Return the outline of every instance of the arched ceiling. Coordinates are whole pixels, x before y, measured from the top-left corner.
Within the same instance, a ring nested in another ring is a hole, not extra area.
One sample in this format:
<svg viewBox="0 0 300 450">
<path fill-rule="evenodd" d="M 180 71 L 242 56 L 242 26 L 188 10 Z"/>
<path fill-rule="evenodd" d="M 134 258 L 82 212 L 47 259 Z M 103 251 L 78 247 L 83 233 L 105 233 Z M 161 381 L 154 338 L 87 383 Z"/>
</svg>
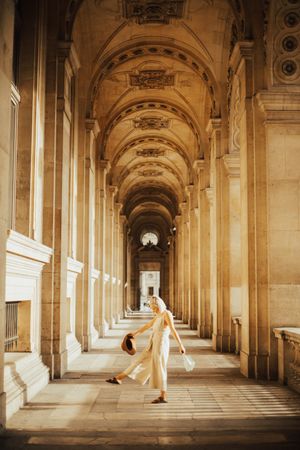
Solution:
<svg viewBox="0 0 300 450">
<path fill-rule="evenodd" d="M 192 168 L 194 160 L 203 158 L 208 139 L 205 131 L 209 117 L 220 116 L 224 78 L 224 55 L 229 53 L 232 24 L 241 22 L 242 7 L 240 1 L 214 0 L 84 0 L 75 2 L 74 13 L 69 21 L 73 23 L 72 38 L 80 58 L 79 86 L 81 95 L 85 100 L 85 116 L 98 119 L 100 130 L 97 146 L 97 158 L 111 161 L 109 182 L 118 188 L 117 201 L 123 204 L 123 213 L 127 216 L 132 232 L 139 234 L 144 229 L 154 228 L 166 239 L 170 233 L 179 203 L 185 200 L 185 187 L 193 182 Z"/>
</svg>

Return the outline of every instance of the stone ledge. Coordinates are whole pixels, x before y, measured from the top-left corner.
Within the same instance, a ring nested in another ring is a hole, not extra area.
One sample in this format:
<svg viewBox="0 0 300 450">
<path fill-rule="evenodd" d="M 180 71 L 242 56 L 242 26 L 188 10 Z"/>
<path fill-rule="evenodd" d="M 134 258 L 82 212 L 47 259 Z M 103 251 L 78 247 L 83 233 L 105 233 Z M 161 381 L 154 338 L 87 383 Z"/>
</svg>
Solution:
<svg viewBox="0 0 300 450">
<path fill-rule="evenodd" d="M 74 259 L 70 257 L 68 257 L 67 262 L 67 270 L 71 272 L 77 273 L 77 274 L 81 273 L 84 266 L 85 265 L 81 262 Z"/>
<path fill-rule="evenodd" d="M 54 250 L 42 244 L 19 233 L 13 230 L 8 230 L 7 248 L 7 252 L 15 254 L 29 259 L 38 261 L 44 263 L 49 263 Z"/>
</svg>

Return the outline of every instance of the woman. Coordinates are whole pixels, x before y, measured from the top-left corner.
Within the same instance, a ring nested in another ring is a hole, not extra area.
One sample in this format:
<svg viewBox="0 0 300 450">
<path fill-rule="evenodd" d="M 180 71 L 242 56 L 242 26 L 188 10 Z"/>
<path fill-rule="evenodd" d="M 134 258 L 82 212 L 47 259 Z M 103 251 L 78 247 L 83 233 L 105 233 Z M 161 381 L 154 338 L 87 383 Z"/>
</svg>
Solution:
<svg viewBox="0 0 300 450">
<path fill-rule="evenodd" d="M 185 349 L 174 326 L 173 317 L 170 311 L 167 311 L 164 301 L 159 297 L 155 295 L 150 298 L 149 306 L 156 315 L 152 320 L 134 332 L 129 334 L 135 337 L 143 333 L 148 329 L 153 327 L 153 331 L 151 335 L 147 346 L 140 355 L 126 370 L 112 378 L 105 381 L 116 384 L 121 384 L 123 379 L 128 376 L 144 385 L 150 377 L 150 388 L 160 389 L 160 396 L 151 403 L 167 403 L 167 364 L 169 353 L 169 336 L 171 331 L 178 343 L 180 353 L 185 353 Z"/>
</svg>

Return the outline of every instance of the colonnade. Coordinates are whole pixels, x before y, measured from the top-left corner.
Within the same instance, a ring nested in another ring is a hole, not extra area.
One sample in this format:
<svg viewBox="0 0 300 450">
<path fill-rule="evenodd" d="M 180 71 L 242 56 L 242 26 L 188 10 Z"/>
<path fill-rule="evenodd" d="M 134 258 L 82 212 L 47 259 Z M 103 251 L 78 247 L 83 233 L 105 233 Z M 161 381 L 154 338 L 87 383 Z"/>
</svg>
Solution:
<svg viewBox="0 0 300 450">
<path fill-rule="evenodd" d="M 0 15 L 6 52 L 0 63 L 1 108 L 0 133 L 1 174 L 0 221 L 0 315 L 1 319 L 0 400 L 1 423 L 21 406 L 26 383 L 17 382 L 30 367 L 32 396 L 52 378 L 61 378 L 72 360 L 82 351 L 89 351 L 97 338 L 105 335 L 118 321 L 135 295 L 132 232 L 119 195 L 119 187 L 112 175 L 111 161 L 106 158 L 102 143 L 103 123 L 95 117 L 81 86 L 89 76 L 82 67 L 74 43 L 60 37 L 60 18 L 55 8 L 46 10 L 46 1 L 30 1 L 34 15 L 25 10 L 26 39 L 22 41 L 20 56 L 20 78 L 14 81 L 12 76 L 14 1 L 5 0 Z M 162 294 L 168 301 L 171 310 L 203 338 L 211 338 L 214 351 L 230 352 L 236 347 L 233 316 L 241 323 L 241 371 L 247 377 L 277 379 L 277 343 L 272 329 L 287 326 L 299 327 L 299 245 L 300 221 L 299 217 L 300 179 L 299 167 L 300 95 L 297 86 L 266 86 L 262 71 L 262 55 L 255 40 L 236 40 L 229 62 L 230 96 L 221 95 L 222 104 L 218 114 L 211 113 L 204 135 L 203 155 L 194 161 L 190 182 L 180 194 L 168 247 L 163 256 L 165 263 L 161 270 L 165 281 Z M 14 303 L 24 319 L 16 332 L 20 341 L 17 356 L 5 351 L 6 303 Z M 5 363 L 11 370 L 5 381 Z"/>
</svg>

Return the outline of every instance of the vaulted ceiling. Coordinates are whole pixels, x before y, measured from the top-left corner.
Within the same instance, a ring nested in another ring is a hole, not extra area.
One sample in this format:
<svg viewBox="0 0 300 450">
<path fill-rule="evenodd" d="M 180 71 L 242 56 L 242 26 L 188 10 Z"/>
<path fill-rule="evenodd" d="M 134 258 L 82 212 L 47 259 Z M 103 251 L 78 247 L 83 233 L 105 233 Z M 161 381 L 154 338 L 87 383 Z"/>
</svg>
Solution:
<svg viewBox="0 0 300 450">
<path fill-rule="evenodd" d="M 83 0 L 74 19 L 72 38 L 80 59 L 79 91 L 82 101 L 81 118 L 92 117 L 98 120 L 101 129 L 97 145 L 97 158 L 109 160 L 111 164 L 110 183 L 118 187 L 117 196 L 132 228 L 138 230 L 151 227 L 167 237 L 180 203 L 185 201 L 185 187 L 193 183 L 193 161 L 203 158 L 208 141 L 206 128 L 209 118 L 220 115 L 227 74 L 227 63 L 233 27 L 240 27 L 241 5 L 239 1 L 232 2 L 223 0 Z"/>
</svg>

